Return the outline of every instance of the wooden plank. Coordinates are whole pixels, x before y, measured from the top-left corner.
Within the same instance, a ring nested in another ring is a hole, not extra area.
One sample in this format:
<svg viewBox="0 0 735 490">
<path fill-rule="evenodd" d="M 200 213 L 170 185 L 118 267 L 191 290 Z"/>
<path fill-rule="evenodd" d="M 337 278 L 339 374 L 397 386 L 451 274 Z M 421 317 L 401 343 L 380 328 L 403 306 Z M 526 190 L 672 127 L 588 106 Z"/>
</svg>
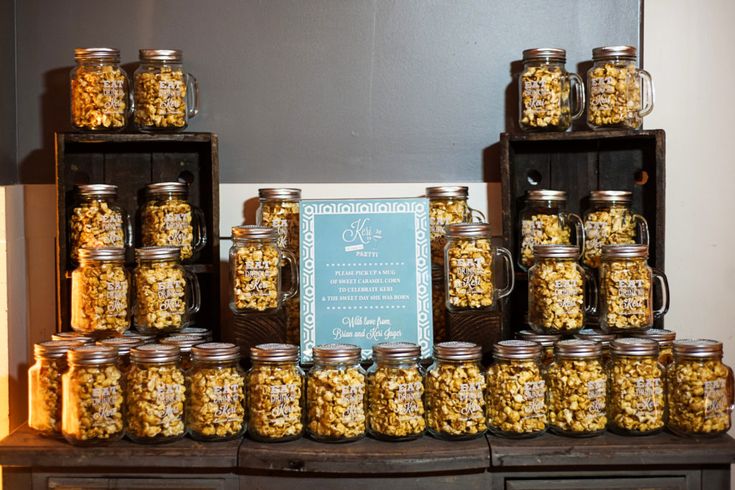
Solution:
<svg viewBox="0 0 735 490">
<path fill-rule="evenodd" d="M 448 340 L 455 341 L 459 341 L 472 342 L 481 346 L 484 354 L 490 354 L 493 344 L 503 339 L 502 324 L 502 312 L 470 311 L 447 311 L 446 319 Z"/>
<path fill-rule="evenodd" d="M 242 475 L 240 481 L 240 490 L 292 490 L 296 488 L 327 490 L 368 490 L 381 489 L 420 490 L 442 490 L 451 489 L 474 490 L 484 490 L 503 487 L 491 487 L 489 473 L 477 472 L 456 474 L 429 474 L 387 475 L 373 474 L 352 475 L 292 474 L 268 474 Z M 370 467 L 368 462 L 365 467 Z"/>
<path fill-rule="evenodd" d="M 262 343 L 284 343 L 287 341 L 286 332 L 286 313 L 284 307 L 274 312 L 267 313 L 237 314 L 233 316 L 232 329 L 232 335 L 236 344 L 240 346 L 242 356 L 249 359 L 249 355 L 250 348 Z"/>
<path fill-rule="evenodd" d="M 686 477 L 649 477 L 627 478 L 613 478 L 601 477 L 599 478 L 567 478 L 516 480 L 508 481 L 505 487 L 508 490 L 587 490 L 592 488 L 600 490 L 688 490 Z"/>
</svg>

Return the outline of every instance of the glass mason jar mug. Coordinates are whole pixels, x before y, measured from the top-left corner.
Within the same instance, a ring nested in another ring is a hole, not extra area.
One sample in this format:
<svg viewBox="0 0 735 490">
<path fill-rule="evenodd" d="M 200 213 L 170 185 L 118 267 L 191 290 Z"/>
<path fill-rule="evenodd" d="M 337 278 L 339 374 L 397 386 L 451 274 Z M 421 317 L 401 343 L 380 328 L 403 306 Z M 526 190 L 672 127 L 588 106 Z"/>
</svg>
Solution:
<svg viewBox="0 0 735 490">
<path fill-rule="evenodd" d="M 668 283 L 665 275 L 653 270 L 647 265 L 648 249 L 647 245 L 608 245 L 602 247 L 602 261 L 600 269 L 600 320 L 600 327 L 604 332 L 627 333 L 646 330 L 651 327 L 655 318 L 662 316 L 669 310 L 669 296 Z M 660 284 L 662 303 L 659 309 L 653 310 L 653 283 L 654 279 Z"/>
<path fill-rule="evenodd" d="M 415 439 L 423 435 L 426 428 L 424 402 L 424 372 L 419 362 L 420 346 L 405 342 L 388 342 L 378 344 L 373 347 L 374 362 L 368 371 L 368 432 L 377 439 L 399 441 Z"/>
<path fill-rule="evenodd" d="M 134 119 L 137 128 L 142 131 L 169 131 L 186 129 L 189 120 L 198 114 L 199 95 L 198 82 L 192 75 L 184 71 L 182 65 L 182 51 L 177 49 L 140 49 L 139 53 L 140 65 L 134 75 L 134 89 L 135 103 Z"/>
<path fill-rule="evenodd" d="M 575 73 L 568 73 L 565 68 L 566 58 L 566 50 L 557 48 L 536 48 L 523 51 L 523 71 L 519 77 L 520 129 L 527 131 L 565 131 L 571 127 L 572 121 L 581 117 L 585 106 L 585 94 L 583 80 Z"/>
<path fill-rule="evenodd" d="M 513 260 L 510 252 L 506 248 L 493 246 L 491 240 L 490 225 L 479 223 L 475 224 L 462 223 L 447 225 L 445 252 L 445 271 L 446 305 L 449 310 L 474 310 L 479 309 L 492 310 L 497 307 L 498 300 L 510 294 L 514 286 Z M 502 288 L 496 288 L 496 257 L 500 258 L 504 266 L 504 273 L 507 284 Z"/>
<path fill-rule="evenodd" d="M 584 228 L 581 218 L 573 213 L 567 213 L 565 210 L 567 195 L 566 191 L 548 190 L 530 190 L 526 192 L 525 205 L 520 214 L 520 242 L 519 265 L 521 269 L 525 271 L 533 265 L 533 250 L 536 245 L 572 245 L 572 227 L 575 232 L 575 239 L 574 243 L 580 250 L 585 251 L 585 239 Z"/>
<path fill-rule="evenodd" d="M 654 91 L 652 79 L 649 73 L 636 67 L 637 52 L 634 46 L 612 46 L 610 47 L 600 47 L 593 49 L 593 65 L 587 73 L 587 92 L 589 99 L 587 115 L 587 123 L 592 129 L 611 128 L 639 129 L 642 125 L 642 119 L 654 109 Z"/>
<path fill-rule="evenodd" d="M 120 67 L 120 51 L 114 48 L 76 48 L 75 53 L 76 66 L 70 73 L 71 91 L 71 124 L 75 129 L 93 131 L 112 131 L 121 130 L 126 127 L 131 110 L 131 101 L 128 76 Z"/>
<path fill-rule="evenodd" d="M 600 264 L 602 246 L 617 244 L 638 244 L 649 245 L 649 236 L 647 223 L 644 217 L 631 211 L 632 191 L 617 191 L 599 190 L 590 192 L 589 201 L 590 208 L 583 215 L 586 242 L 583 257 L 583 264 L 594 269 L 599 268 Z"/>
<path fill-rule="evenodd" d="M 77 201 L 72 209 L 69 219 L 69 239 L 70 257 L 74 263 L 78 263 L 78 253 L 80 248 L 121 248 L 131 245 L 131 233 L 127 214 L 116 202 L 118 186 L 105 184 L 90 184 L 76 186 Z"/>
<path fill-rule="evenodd" d="M 535 264 L 528 270 L 528 322 L 532 329 L 540 333 L 556 333 L 567 335 L 575 333 L 585 326 L 585 313 L 594 313 L 596 308 L 597 294 L 594 278 L 585 271 L 577 262 L 579 250 L 576 246 L 564 245 L 535 245 L 534 250 Z M 589 284 L 592 292 L 590 299 L 585 293 Z"/>
<path fill-rule="evenodd" d="M 298 363 L 299 357 L 299 349 L 296 345 L 272 343 L 258 345 L 250 349 L 252 366 L 247 375 L 248 399 L 249 408 L 248 431 L 251 438 L 265 442 L 289 441 L 301 437 L 304 431 L 305 409 L 305 375 Z"/>
<path fill-rule="evenodd" d="M 674 342 L 674 360 L 668 370 L 668 396 L 669 416 L 667 428 L 676 434 L 686 436 L 712 436 L 728 432 L 731 426 L 731 415 L 735 398 L 732 369 L 722 362 L 723 346 L 721 342 L 707 339 L 683 339 Z"/>
<path fill-rule="evenodd" d="M 429 220 L 430 226 L 431 262 L 443 269 L 444 259 L 444 248 L 446 244 L 446 227 L 451 224 L 476 222 L 485 222 L 484 214 L 468 206 L 468 186 L 437 186 L 426 188 L 426 196 L 429 200 Z"/>
<path fill-rule="evenodd" d="M 81 248 L 79 252 L 79 266 L 72 273 L 71 308 L 71 326 L 75 331 L 94 338 L 104 338 L 122 335 L 130 327 L 130 297 L 129 278 L 124 266 L 125 250 L 121 248 L 107 248 L 91 249 Z"/>
<path fill-rule="evenodd" d="M 203 212 L 197 207 L 188 202 L 189 185 L 181 182 L 161 182 L 147 185 L 145 201 L 140 211 L 141 235 L 141 242 L 144 247 L 155 246 L 173 246 L 181 248 L 181 260 L 185 262 L 194 260 L 207 243 L 207 232 Z"/>
<path fill-rule="evenodd" d="M 520 340 L 506 340 L 495 343 L 493 347 L 494 364 L 487 371 L 487 415 L 488 429 L 495 435 L 514 438 L 526 438 L 543 434 L 547 429 L 548 419 L 546 403 L 546 385 L 545 374 L 541 365 L 542 346 L 535 342 Z"/>
<path fill-rule="evenodd" d="M 191 316 L 199 311 L 201 300 L 199 286 L 196 276 L 184 268 L 180 263 L 180 249 L 176 247 L 144 247 L 135 250 L 138 264 L 134 271 L 135 301 L 133 309 L 134 323 L 138 332 L 154 334 L 176 332 L 191 324 Z"/>
<path fill-rule="evenodd" d="M 238 313 L 271 311 L 280 308 L 285 301 L 296 295 L 298 291 L 298 268 L 295 257 L 291 252 L 282 250 L 278 246 L 276 229 L 266 227 L 245 225 L 232 228 L 233 243 L 229 253 L 232 286 L 230 307 L 233 312 Z M 281 269 L 280 265 L 283 259 L 290 264 L 291 289 L 282 292 Z"/>
</svg>

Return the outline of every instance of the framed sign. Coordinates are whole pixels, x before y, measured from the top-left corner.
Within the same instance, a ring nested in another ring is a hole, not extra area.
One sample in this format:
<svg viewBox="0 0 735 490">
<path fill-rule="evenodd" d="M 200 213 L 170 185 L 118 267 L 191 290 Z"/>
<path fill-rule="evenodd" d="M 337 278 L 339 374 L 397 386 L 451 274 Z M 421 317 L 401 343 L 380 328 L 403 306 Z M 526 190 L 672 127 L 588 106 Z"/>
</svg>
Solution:
<svg viewBox="0 0 735 490">
<path fill-rule="evenodd" d="M 371 358 L 373 344 L 392 341 L 414 342 L 421 347 L 423 357 L 429 357 L 432 343 L 431 275 L 429 253 L 428 200 L 421 198 L 400 199 L 328 200 L 302 200 L 300 205 L 301 271 L 301 343 L 302 361 L 310 363 L 313 346 L 330 343 L 345 343 L 361 346 L 364 359 Z"/>
</svg>

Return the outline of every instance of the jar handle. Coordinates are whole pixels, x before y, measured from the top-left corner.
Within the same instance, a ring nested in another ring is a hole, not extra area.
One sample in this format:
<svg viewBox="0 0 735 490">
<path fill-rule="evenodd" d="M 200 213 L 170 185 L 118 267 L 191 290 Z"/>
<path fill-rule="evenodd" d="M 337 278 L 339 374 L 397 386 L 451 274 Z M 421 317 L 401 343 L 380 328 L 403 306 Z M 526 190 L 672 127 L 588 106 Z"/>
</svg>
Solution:
<svg viewBox="0 0 735 490">
<path fill-rule="evenodd" d="M 203 211 L 199 208 L 192 205 L 192 215 L 196 222 L 193 226 L 193 230 L 195 234 L 194 241 L 192 245 L 193 255 L 199 252 L 204 248 L 207 243 L 208 238 L 206 225 Z"/>
<path fill-rule="evenodd" d="M 597 283 L 594 275 L 588 268 L 580 266 L 582 268 L 584 277 L 584 291 L 587 292 L 589 287 L 592 294 L 585 294 L 585 313 L 593 315 L 597 313 L 598 307 L 599 296 Z M 592 301 L 588 300 L 590 295 L 593 299 Z"/>
<path fill-rule="evenodd" d="M 733 374 L 733 370 L 728 366 L 726 366 L 728 371 L 727 380 L 727 398 L 729 403 L 728 410 L 729 415 L 735 408 L 735 380 Z"/>
<path fill-rule="evenodd" d="M 576 73 L 567 73 L 570 81 L 570 90 L 574 96 L 574 106 L 575 110 L 572 115 L 572 120 L 576 120 L 580 118 L 584 112 L 586 100 L 585 86 L 580 76 Z"/>
<path fill-rule="evenodd" d="M 470 222 L 482 223 L 486 223 L 486 218 L 484 214 L 480 211 L 470 207 L 468 207 Z"/>
<path fill-rule="evenodd" d="M 191 102 L 187 100 L 187 112 L 188 110 L 187 118 L 192 118 L 198 115 L 199 111 L 199 89 L 198 80 L 194 76 L 189 73 L 186 74 L 187 94 L 187 99 L 191 97 Z"/>
<path fill-rule="evenodd" d="M 651 113 L 654 107 L 655 97 L 655 93 L 651 75 L 646 71 L 641 69 L 639 72 L 639 78 L 641 85 L 641 91 L 642 107 L 638 115 L 642 117 Z"/>
<path fill-rule="evenodd" d="M 646 219 L 642 216 L 638 214 L 634 214 L 633 218 L 638 224 L 639 228 L 640 244 L 649 245 L 650 241 L 649 231 Z"/>
<path fill-rule="evenodd" d="M 504 265 L 504 270 L 506 277 L 506 287 L 497 291 L 497 298 L 499 299 L 509 295 L 514 288 L 515 277 L 514 276 L 513 261 L 511 253 L 509 250 L 503 247 L 496 247 L 496 255 L 502 258 Z"/>
<path fill-rule="evenodd" d="M 133 235 L 132 220 L 127 212 L 122 212 L 123 224 L 123 241 L 126 247 L 130 248 L 133 247 Z"/>
<path fill-rule="evenodd" d="M 187 311 L 189 315 L 193 315 L 199 311 L 201 306 L 201 293 L 198 279 L 196 275 L 189 270 L 185 268 L 185 275 L 187 282 L 187 287 L 189 287 L 191 291 L 190 297 L 191 299 L 191 305 L 189 306 Z"/>
<path fill-rule="evenodd" d="M 283 250 L 281 253 L 281 258 L 289 263 L 289 268 L 291 279 L 291 288 L 287 291 L 282 293 L 281 301 L 286 301 L 294 297 L 299 292 L 299 271 L 295 256 L 293 253 L 287 250 Z"/>
<path fill-rule="evenodd" d="M 563 214 L 565 221 L 573 222 L 574 224 L 576 239 L 576 244 L 579 249 L 579 253 L 578 258 L 584 254 L 586 237 L 583 220 L 576 214 L 574 213 L 565 213 Z"/>
<path fill-rule="evenodd" d="M 664 315 L 668 312 L 670 304 L 670 300 L 669 289 L 667 278 L 665 274 L 656 270 L 657 269 L 652 269 L 653 273 L 653 278 L 660 284 L 662 297 L 662 304 L 661 308 L 654 310 L 654 318 L 658 318 Z"/>
</svg>

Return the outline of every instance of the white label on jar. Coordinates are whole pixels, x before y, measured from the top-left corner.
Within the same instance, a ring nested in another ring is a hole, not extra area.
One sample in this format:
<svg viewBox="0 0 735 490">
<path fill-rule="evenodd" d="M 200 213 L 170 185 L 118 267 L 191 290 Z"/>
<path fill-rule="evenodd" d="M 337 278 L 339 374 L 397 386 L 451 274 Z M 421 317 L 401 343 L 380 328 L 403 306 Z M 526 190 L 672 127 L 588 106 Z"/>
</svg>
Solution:
<svg viewBox="0 0 735 490">
<path fill-rule="evenodd" d="M 281 424 L 300 417 L 300 408 L 298 404 L 294 403 L 297 399 L 297 394 L 300 386 L 296 384 L 281 385 L 263 386 L 262 388 L 265 394 L 270 400 L 270 404 L 274 407 L 271 411 L 271 423 L 277 424 Z"/>
<path fill-rule="evenodd" d="M 466 294 L 481 294 L 485 292 L 483 287 L 487 282 L 483 277 L 490 271 L 485 267 L 486 261 L 484 257 L 478 257 L 474 258 L 456 258 L 456 264 L 452 266 L 454 277 L 461 277 L 461 288 L 466 290 Z M 455 262 L 453 259 L 453 265 Z"/>
<path fill-rule="evenodd" d="M 461 383 L 458 397 L 459 401 L 463 403 L 460 413 L 464 416 L 470 416 L 479 412 L 483 412 L 483 408 L 481 402 L 483 399 L 483 384 L 480 382 Z"/>
<path fill-rule="evenodd" d="M 583 294 L 581 286 L 577 280 L 573 279 L 561 279 L 553 281 L 552 286 L 554 300 L 557 306 L 567 312 L 577 308 L 581 305 Z"/>
<path fill-rule="evenodd" d="M 533 382 L 528 382 L 524 383 L 524 396 L 525 400 L 524 409 L 524 418 L 533 418 L 544 417 L 546 412 L 545 405 L 545 398 L 546 392 L 545 381 L 541 380 Z"/>
<path fill-rule="evenodd" d="M 365 385 L 363 384 L 352 384 L 352 385 L 341 386 L 340 398 L 334 402 L 338 405 L 346 407 L 343 416 L 344 423 L 352 423 L 360 420 L 364 420 L 364 401 Z"/>
<path fill-rule="evenodd" d="M 238 422 L 242 419 L 238 415 L 238 408 L 243 398 L 243 385 L 234 383 L 221 386 L 212 386 L 211 402 L 216 406 L 213 422 L 217 424 L 232 422 Z"/>
<path fill-rule="evenodd" d="M 663 387 L 660 378 L 638 378 L 633 381 L 635 388 L 635 397 L 637 401 L 636 408 L 638 419 L 642 419 L 642 415 L 649 414 L 657 414 L 661 409 L 655 401 L 663 395 Z"/>
<path fill-rule="evenodd" d="M 605 379 L 598 379 L 600 380 L 589 381 L 587 384 L 588 396 L 591 403 L 589 411 L 589 416 L 596 416 L 605 412 L 606 408 L 606 392 L 607 384 Z"/>
<path fill-rule="evenodd" d="M 104 99 L 102 110 L 103 114 L 118 114 L 124 111 L 123 103 L 125 98 L 124 85 L 124 80 L 102 80 L 102 92 Z"/>
<path fill-rule="evenodd" d="M 727 415 L 727 410 L 728 406 L 727 402 L 726 381 L 723 378 L 704 382 L 704 399 L 705 419 L 716 418 L 722 417 Z"/>
<path fill-rule="evenodd" d="M 155 283 L 155 288 L 157 297 L 160 301 L 160 310 L 175 313 L 183 313 L 185 309 L 185 305 L 183 300 L 185 284 L 183 280 L 168 280 Z"/>
<path fill-rule="evenodd" d="M 596 221 L 585 221 L 585 246 L 591 250 L 595 250 L 600 249 L 601 245 L 606 244 L 610 233 L 610 228 L 609 223 Z"/>
<path fill-rule="evenodd" d="M 119 281 L 111 281 L 107 282 L 105 294 L 107 298 L 106 314 L 110 315 L 114 315 L 125 312 L 127 308 L 127 282 Z"/>
<path fill-rule="evenodd" d="M 115 415 L 119 413 L 119 408 L 118 398 L 122 396 L 119 393 L 119 386 L 115 385 L 106 387 L 93 387 L 91 395 L 91 399 L 94 412 L 92 416 L 93 426 L 104 426 L 114 422 Z"/>
<path fill-rule="evenodd" d="M 595 110 L 609 110 L 616 106 L 615 93 L 615 86 L 617 82 L 614 77 L 609 76 L 607 77 L 593 77 L 590 79 L 591 85 L 591 89 L 590 106 Z"/>
<path fill-rule="evenodd" d="M 647 284 L 647 280 L 639 279 L 633 280 L 620 280 L 616 281 L 617 293 L 620 298 L 618 302 L 623 311 L 618 313 L 623 315 L 644 314 L 648 314 L 648 304 L 647 297 L 645 293 Z"/>
<path fill-rule="evenodd" d="M 171 114 L 176 115 L 183 114 L 184 110 L 182 96 L 183 92 L 183 82 L 179 80 L 161 80 L 159 83 L 159 98 L 161 99 L 160 108 L 163 110 L 164 114 Z"/>
</svg>

